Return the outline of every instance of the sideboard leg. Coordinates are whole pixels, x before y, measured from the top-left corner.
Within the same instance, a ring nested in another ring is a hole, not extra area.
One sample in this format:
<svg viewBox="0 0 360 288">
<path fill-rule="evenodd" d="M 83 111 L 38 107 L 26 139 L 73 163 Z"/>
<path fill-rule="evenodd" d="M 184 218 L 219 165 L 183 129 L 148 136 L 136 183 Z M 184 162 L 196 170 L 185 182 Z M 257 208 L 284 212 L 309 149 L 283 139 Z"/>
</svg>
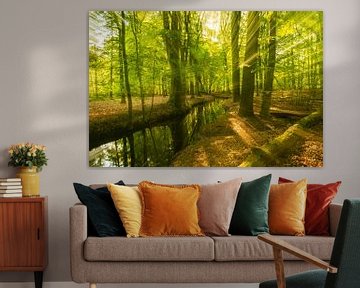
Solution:
<svg viewBox="0 0 360 288">
<path fill-rule="evenodd" d="M 43 280 L 43 271 L 35 271 L 34 273 L 35 283 L 35 287 L 38 288 L 42 288 Z"/>
<path fill-rule="evenodd" d="M 89 288 L 96 288 L 96 284 L 94 283 L 89 283 Z"/>
</svg>

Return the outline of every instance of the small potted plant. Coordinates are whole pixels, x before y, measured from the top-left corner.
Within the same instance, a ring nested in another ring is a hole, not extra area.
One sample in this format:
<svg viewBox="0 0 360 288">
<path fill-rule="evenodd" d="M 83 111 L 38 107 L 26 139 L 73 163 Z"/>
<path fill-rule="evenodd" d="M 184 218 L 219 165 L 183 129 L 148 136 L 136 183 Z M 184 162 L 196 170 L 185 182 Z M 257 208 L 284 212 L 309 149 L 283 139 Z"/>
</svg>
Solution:
<svg viewBox="0 0 360 288">
<path fill-rule="evenodd" d="M 21 178 L 22 186 L 22 193 L 24 197 L 39 196 L 39 176 L 38 172 L 41 171 L 43 166 L 47 165 L 48 160 L 45 153 L 46 147 L 42 145 L 35 144 L 27 142 L 29 143 L 23 143 L 11 145 L 8 150 L 10 157 L 10 161 L 8 162 L 8 166 L 19 167 L 19 170 L 17 174 L 17 177 Z"/>
</svg>

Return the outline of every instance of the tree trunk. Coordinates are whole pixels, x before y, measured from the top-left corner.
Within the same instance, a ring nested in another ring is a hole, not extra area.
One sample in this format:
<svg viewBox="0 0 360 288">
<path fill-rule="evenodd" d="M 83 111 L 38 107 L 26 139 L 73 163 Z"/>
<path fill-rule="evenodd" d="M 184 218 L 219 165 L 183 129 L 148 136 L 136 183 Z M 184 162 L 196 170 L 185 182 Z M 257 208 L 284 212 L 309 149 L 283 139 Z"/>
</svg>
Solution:
<svg viewBox="0 0 360 288">
<path fill-rule="evenodd" d="M 148 167 L 149 165 L 148 157 L 148 153 L 147 146 L 148 146 L 147 141 L 146 129 L 142 129 L 143 145 L 143 162 L 142 167 Z"/>
<path fill-rule="evenodd" d="M 194 50 L 198 48 L 198 44 L 196 40 L 195 38 L 194 40 L 193 34 L 197 34 L 193 31 L 194 27 L 192 20 L 193 18 L 192 13 L 195 13 L 190 11 L 187 18 L 189 23 L 190 21 L 192 25 L 186 24 L 187 42 L 189 68 L 191 68 L 187 70 L 189 71 L 189 75 L 187 75 L 188 79 L 188 89 L 189 93 L 192 97 L 192 99 L 195 95 L 195 65 L 194 67 L 195 61 L 195 55 Z"/>
<path fill-rule="evenodd" d="M 178 110 L 185 110 L 185 92 L 183 88 L 182 74 L 180 54 L 181 38 L 180 23 L 179 25 L 180 17 L 180 11 L 162 11 L 163 19 L 163 24 L 165 32 L 164 35 L 164 40 L 166 48 L 168 60 L 171 72 L 171 87 L 169 103 L 174 108 Z"/>
<path fill-rule="evenodd" d="M 109 93 L 110 99 L 113 99 L 113 43 L 111 43 L 110 52 L 110 91 Z"/>
<path fill-rule="evenodd" d="M 322 48 L 323 40 L 323 13 L 324 12 L 320 11 L 318 12 L 317 12 L 319 20 L 319 25 L 320 25 L 319 29 L 319 33 L 317 36 L 318 42 L 322 43 L 321 44 L 320 57 L 318 56 L 319 57 L 317 62 L 319 71 L 318 70 L 319 82 L 319 86 L 323 91 L 323 52 Z"/>
<path fill-rule="evenodd" d="M 98 91 L 98 75 L 97 68 L 96 66 L 94 71 L 95 77 L 94 75 L 95 81 L 94 81 L 95 83 L 95 96 L 97 100 L 99 96 Z"/>
<path fill-rule="evenodd" d="M 259 42 L 258 44 L 259 26 L 259 11 L 252 11 L 248 13 L 247 26 L 247 39 L 244 64 L 242 82 L 242 89 L 241 93 L 239 115 L 244 116 L 254 116 L 253 108 L 253 104 L 255 81 L 255 75 L 257 60 L 258 50 Z"/>
<path fill-rule="evenodd" d="M 291 64 L 291 79 L 290 81 L 291 85 L 290 89 L 292 90 L 292 96 L 294 96 L 294 92 L 296 91 L 296 78 L 295 67 L 294 54 L 294 50 L 295 49 L 291 48 L 291 54 L 290 52 L 291 61 L 290 66 Z"/>
<path fill-rule="evenodd" d="M 129 79 L 128 66 L 126 50 L 125 35 L 126 37 L 125 16 L 125 12 L 121 10 L 121 28 L 122 34 L 121 41 L 124 69 L 125 87 L 128 105 L 128 124 L 130 128 L 131 128 L 133 124 L 132 113 L 132 100 L 130 86 Z"/>
<path fill-rule="evenodd" d="M 118 50 L 119 58 L 119 92 L 121 99 L 121 103 L 125 104 L 126 102 L 126 96 L 124 84 L 124 67 L 122 57 L 122 52 L 121 41 L 118 42 L 118 46 L 119 52 Z M 119 30 L 119 39 L 121 39 L 121 30 Z"/>
<path fill-rule="evenodd" d="M 136 160 L 135 147 L 134 134 L 130 134 L 128 137 L 130 150 L 130 166 L 132 167 L 136 167 Z"/>
<path fill-rule="evenodd" d="M 123 151 L 122 149 L 123 153 L 123 167 L 128 167 L 128 157 L 127 138 L 125 137 L 123 137 Z"/>
<path fill-rule="evenodd" d="M 188 90 L 187 75 L 187 68 L 190 63 L 190 56 L 189 58 L 191 46 L 191 34 L 190 30 L 192 25 L 191 20 L 191 11 L 184 11 L 179 13 L 181 18 L 181 13 L 183 14 L 183 18 L 179 20 L 179 29 L 181 34 L 182 28 L 183 30 L 182 25 L 184 27 L 184 31 L 183 35 L 181 35 L 180 43 L 181 61 L 181 71 L 182 87 L 184 95 L 186 95 Z"/>
<path fill-rule="evenodd" d="M 140 59 L 140 44 L 138 39 L 139 27 L 139 21 L 137 17 L 137 12 L 133 10 L 132 14 L 133 17 L 131 25 L 132 30 L 135 41 L 136 61 L 136 68 L 137 76 L 139 83 L 140 94 L 142 111 L 142 116 L 144 122 L 145 120 L 145 102 L 143 89 L 142 72 L 142 65 Z"/>
<path fill-rule="evenodd" d="M 268 58 L 266 71 L 264 85 L 264 89 L 262 95 L 261 115 L 266 117 L 269 116 L 273 86 L 274 74 L 276 58 L 276 25 L 277 11 L 273 11 L 270 20 L 269 30 L 270 28 L 270 37 L 268 49 Z"/>
<path fill-rule="evenodd" d="M 240 76 L 239 53 L 239 35 L 241 15 L 241 11 L 233 11 L 231 14 L 231 41 L 232 63 L 232 86 L 233 102 L 238 102 L 240 99 Z"/>
<path fill-rule="evenodd" d="M 116 166 L 119 167 L 120 167 L 120 163 L 121 165 L 120 160 L 119 149 L 120 149 L 118 145 L 118 141 L 119 141 L 121 140 L 117 140 L 115 141 L 114 142 L 115 146 L 115 150 L 114 161 Z"/>
<path fill-rule="evenodd" d="M 121 103 L 126 103 L 126 96 L 124 82 L 124 63 L 123 59 L 122 42 L 122 26 L 120 25 L 119 16 L 116 12 L 110 12 L 116 25 L 116 26 L 118 33 L 118 50 L 119 78 L 119 95 L 121 99 Z"/>
</svg>

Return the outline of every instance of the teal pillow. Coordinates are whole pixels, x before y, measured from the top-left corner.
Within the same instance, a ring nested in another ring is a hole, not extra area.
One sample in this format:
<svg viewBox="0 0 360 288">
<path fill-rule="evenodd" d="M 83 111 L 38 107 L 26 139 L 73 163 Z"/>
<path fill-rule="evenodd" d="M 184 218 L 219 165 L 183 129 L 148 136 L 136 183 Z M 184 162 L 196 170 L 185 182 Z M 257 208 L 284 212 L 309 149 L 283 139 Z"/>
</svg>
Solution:
<svg viewBox="0 0 360 288">
<path fill-rule="evenodd" d="M 233 235 L 251 235 L 255 236 L 262 233 L 269 233 L 268 220 L 268 202 L 271 178 L 271 174 L 270 174 L 248 182 L 243 182 L 240 187 L 230 225 L 229 233 Z"/>
</svg>

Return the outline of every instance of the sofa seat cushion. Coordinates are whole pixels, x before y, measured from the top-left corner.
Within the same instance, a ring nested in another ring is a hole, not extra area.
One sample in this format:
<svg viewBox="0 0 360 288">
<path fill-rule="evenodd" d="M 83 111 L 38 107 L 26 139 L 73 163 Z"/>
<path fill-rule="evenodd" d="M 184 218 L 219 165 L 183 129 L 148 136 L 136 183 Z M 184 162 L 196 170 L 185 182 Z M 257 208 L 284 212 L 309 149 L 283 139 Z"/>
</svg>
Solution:
<svg viewBox="0 0 360 288">
<path fill-rule="evenodd" d="M 88 237 L 84 245 L 84 258 L 88 261 L 214 261 L 214 241 L 209 237 L 189 237 L 160 237 L 138 238 L 112 237 L 101 238 L 97 237 Z"/>
<path fill-rule="evenodd" d="M 253 236 L 232 236 L 230 237 L 213 237 L 215 245 L 215 261 L 246 261 L 250 260 L 254 261 L 259 260 L 273 260 L 273 253 L 272 246 L 260 240 Z M 301 237 L 291 236 L 275 236 L 321 259 L 326 261 L 330 260 L 331 253 L 334 240 L 334 237 L 312 236 L 305 236 Z M 283 253 L 284 260 L 300 260 L 294 256 L 287 253 Z"/>
</svg>

